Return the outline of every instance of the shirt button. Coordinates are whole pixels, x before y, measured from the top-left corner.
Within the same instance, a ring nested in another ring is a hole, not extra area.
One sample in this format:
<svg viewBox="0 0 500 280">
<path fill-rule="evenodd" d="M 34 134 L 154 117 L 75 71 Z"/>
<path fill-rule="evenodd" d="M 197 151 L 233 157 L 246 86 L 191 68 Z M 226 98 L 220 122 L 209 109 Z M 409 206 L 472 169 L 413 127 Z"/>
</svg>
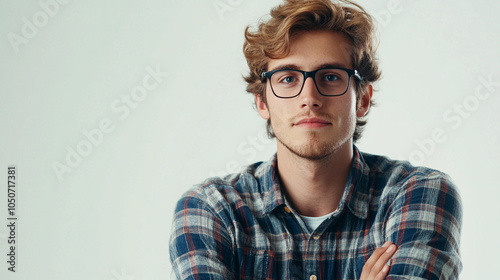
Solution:
<svg viewBox="0 0 500 280">
<path fill-rule="evenodd" d="M 285 205 L 284 210 L 288 213 L 290 213 L 292 211 L 286 206 Z"/>
<path fill-rule="evenodd" d="M 317 280 L 317 276 L 315 275 L 311 275 L 309 279 L 312 280 Z"/>
<path fill-rule="evenodd" d="M 313 238 L 315 240 L 317 240 L 321 237 L 318 235 L 314 235 Z"/>
</svg>

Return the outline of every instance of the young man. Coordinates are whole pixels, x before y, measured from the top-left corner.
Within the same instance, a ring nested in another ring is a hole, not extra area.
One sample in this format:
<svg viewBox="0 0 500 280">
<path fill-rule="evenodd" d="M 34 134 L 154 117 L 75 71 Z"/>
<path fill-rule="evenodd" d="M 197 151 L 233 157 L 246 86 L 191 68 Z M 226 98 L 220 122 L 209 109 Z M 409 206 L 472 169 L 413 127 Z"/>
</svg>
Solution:
<svg viewBox="0 0 500 280">
<path fill-rule="evenodd" d="M 258 112 L 268 123 L 268 133 L 277 139 L 277 153 L 269 162 L 252 164 L 240 173 L 221 178 L 212 178 L 186 192 L 177 205 L 170 245 L 171 260 L 177 279 L 456 279 L 460 271 L 459 241 L 461 224 L 461 203 L 456 190 L 447 175 L 435 170 L 360 152 L 353 144 L 359 137 L 372 101 L 372 84 L 380 78 L 373 45 L 373 24 L 369 15 L 358 5 L 349 1 L 311 0 L 286 0 L 284 4 L 272 10 L 270 19 L 253 32 L 247 28 L 244 49 L 250 70 L 247 90 L 254 95 Z"/>
</svg>

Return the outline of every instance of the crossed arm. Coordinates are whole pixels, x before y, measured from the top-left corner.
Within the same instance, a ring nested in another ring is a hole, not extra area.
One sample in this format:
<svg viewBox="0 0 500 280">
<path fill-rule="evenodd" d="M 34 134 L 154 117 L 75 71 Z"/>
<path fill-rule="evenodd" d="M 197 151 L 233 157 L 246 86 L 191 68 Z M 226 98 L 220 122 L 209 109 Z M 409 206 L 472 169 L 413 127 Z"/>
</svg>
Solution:
<svg viewBox="0 0 500 280">
<path fill-rule="evenodd" d="M 462 218 L 462 207 L 460 197 L 454 185 L 450 180 L 448 176 L 442 173 L 437 172 L 423 176 L 415 176 L 410 179 L 396 196 L 388 212 L 388 217 L 385 230 L 386 239 L 397 245 L 397 250 L 391 258 L 391 269 L 386 279 L 427 279 L 436 280 L 457 279 L 462 267 L 459 250 Z"/>
<path fill-rule="evenodd" d="M 360 280 L 384 280 L 389 271 L 391 267 L 387 263 L 393 255 L 397 249 L 395 245 L 391 242 L 386 242 L 383 246 L 375 250 L 363 267 Z"/>
</svg>

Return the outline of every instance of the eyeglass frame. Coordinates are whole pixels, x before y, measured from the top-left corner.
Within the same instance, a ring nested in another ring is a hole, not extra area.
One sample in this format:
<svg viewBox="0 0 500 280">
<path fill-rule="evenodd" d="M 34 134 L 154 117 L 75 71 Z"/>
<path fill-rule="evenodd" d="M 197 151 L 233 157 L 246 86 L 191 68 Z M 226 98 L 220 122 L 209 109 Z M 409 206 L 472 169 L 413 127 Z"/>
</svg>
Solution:
<svg viewBox="0 0 500 280">
<path fill-rule="evenodd" d="M 264 78 L 266 78 L 269 82 L 273 93 L 277 98 L 288 99 L 294 98 L 298 96 L 302 92 L 305 82 L 308 77 L 311 77 L 319 94 L 323 96 L 330 97 L 334 97 L 344 95 L 347 91 L 349 89 L 351 77 L 354 76 L 360 81 L 364 80 L 356 69 L 351 69 L 339 67 L 325 67 L 312 71 L 304 71 L 296 69 L 278 69 L 270 71 L 262 72 L 261 75 L 261 80 L 264 84 Z M 317 82 L 316 84 L 315 76 L 317 72 L 323 70 L 327 69 L 334 69 L 341 70 L 345 71 L 348 75 L 348 82 L 345 90 L 343 93 L 335 95 L 328 95 L 322 94 L 318 87 Z M 277 95 L 274 90 L 272 85 L 271 78 L 274 73 L 280 72 L 281 71 L 294 71 L 299 72 L 303 74 L 304 78 L 302 85 L 299 91 L 296 95 L 289 97 L 282 97 Z"/>
</svg>

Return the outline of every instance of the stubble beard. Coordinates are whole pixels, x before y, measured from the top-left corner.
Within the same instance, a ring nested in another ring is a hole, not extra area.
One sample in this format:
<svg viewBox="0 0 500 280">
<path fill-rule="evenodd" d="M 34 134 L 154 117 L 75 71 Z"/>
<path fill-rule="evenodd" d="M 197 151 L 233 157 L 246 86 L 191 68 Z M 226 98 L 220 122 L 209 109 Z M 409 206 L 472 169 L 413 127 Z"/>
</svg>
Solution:
<svg viewBox="0 0 500 280">
<path fill-rule="evenodd" d="M 320 161 L 325 159 L 334 154 L 342 145 L 334 140 L 328 141 L 320 141 L 318 133 L 312 132 L 308 142 L 308 144 L 298 144 L 294 145 L 281 138 L 280 135 L 276 135 L 276 140 L 280 143 L 289 151 L 297 157 L 313 161 Z"/>
<path fill-rule="evenodd" d="M 321 161 L 326 159 L 333 155 L 344 146 L 353 135 L 354 134 L 355 122 L 352 124 L 352 129 L 348 128 L 346 129 L 350 131 L 337 131 L 338 134 L 344 135 L 344 137 L 333 137 L 329 139 L 322 139 L 320 132 L 309 131 L 309 138 L 306 144 L 302 143 L 294 144 L 290 136 L 286 136 L 282 137 L 280 129 L 277 132 L 273 123 L 272 113 L 270 117 L 271 126 L 277 141 L 282 145 L 290 152 L 297 157 L 313 161 Z M 280 127 L 286 126 L 286 123 L 281 123 Z M 327 119 L 329 119 L 328 116 L 321 116 Z"/>
</svg>

